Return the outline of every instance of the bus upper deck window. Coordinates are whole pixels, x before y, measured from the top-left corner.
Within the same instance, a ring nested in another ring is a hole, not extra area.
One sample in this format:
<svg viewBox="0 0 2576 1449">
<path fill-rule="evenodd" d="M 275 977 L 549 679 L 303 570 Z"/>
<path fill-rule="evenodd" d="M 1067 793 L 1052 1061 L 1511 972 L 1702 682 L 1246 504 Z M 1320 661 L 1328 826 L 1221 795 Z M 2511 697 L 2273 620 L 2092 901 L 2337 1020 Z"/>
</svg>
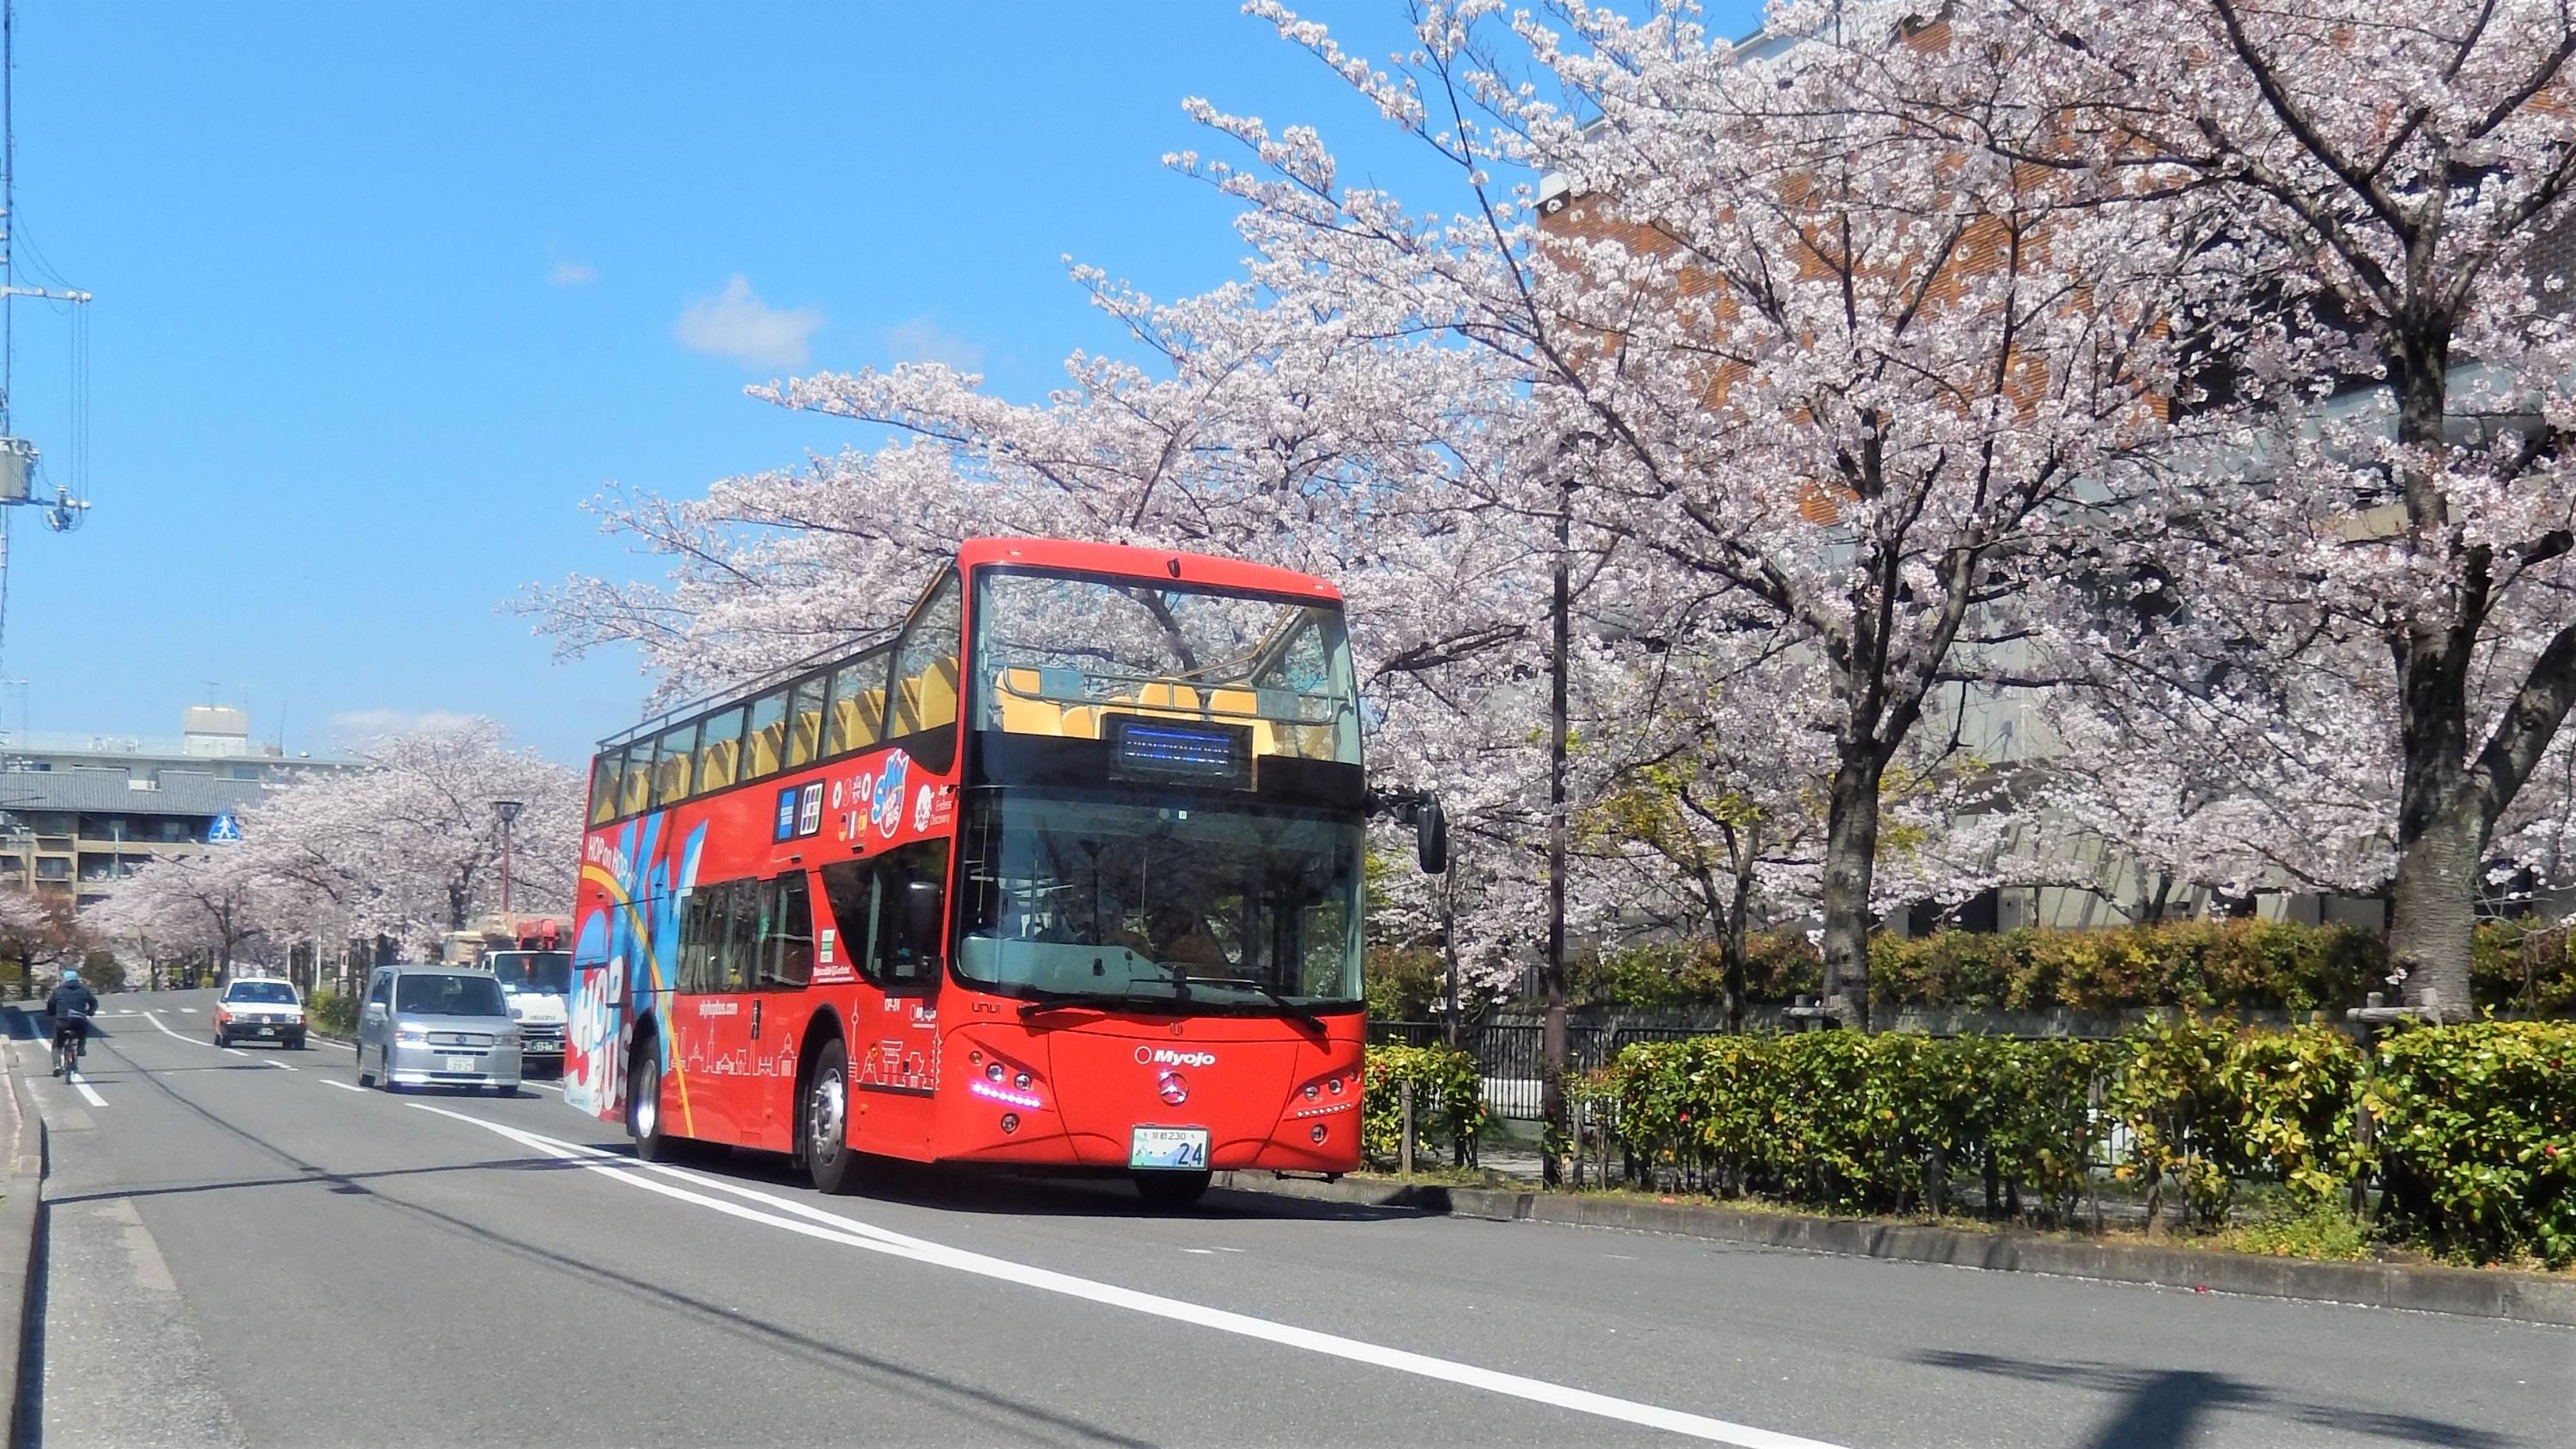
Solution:
<svg viewBox="0 0 2576 1449">
<path fill-rule="evenodd" d="M 787 694 L 781 690 L 760 697 L 750 705 L 744 747 L 744 761 L 740 778 L 745 781 L 758 780 L 776 773 L 784 760 L 786 740 Z"/>
<path fill-rule="evenodd" d="M 824 754 L 835 756 L 874 745 L 882 737 L 888 658 L 882 651 L 841 666 L 832 676 L 829 703 L 829 724 Z"/>
<path fill-rule="evenodd" d="M 634 741 L 626 746 L 620 789 L 620 814 L 625 815 L 639 814 L 650 806 L 654 740 L 648 737 Z"/>
<path fill-rule="evenodd" d="M 710 716 L 704 723 L 698 748 L 697 788 L 701 794 L 722 789 L 734 784 L 738 776 L 744 711 L 736 707 Z"/>
<path fill-rule="evenodd" d="M 821 745 L 826 687 L 825 676 L 818 674 L 796 682 L 791 695 L 788 766 L 801 767 L 818 759 Z"/>
<path fill-rule="evenodd" d="M 953 572 L 944 578 L 909 624 L 895 658 L 888 736 L 899 737 L 926 732 L 957 723 L 959 659 L 963 618 L 962 587 Z M 925 758 L 923 763 L 944 770 L 947 760 Z"/>
<path fill-rule="evenodd" d="M 619 803 L 619 778 L 620 756 L 614 750 L 595 756 L 592 778 L 589 823 L 593 826 L 605 825 L 617 817 Z"/>
<path fill-rule="evenodd" d="M 679 803 L 690 796 L 699 726 L 693 721 L 667 731 L 661 737 L 657 747 L 654 776 L 653 800 L 656 807 Z"/>
</svg>

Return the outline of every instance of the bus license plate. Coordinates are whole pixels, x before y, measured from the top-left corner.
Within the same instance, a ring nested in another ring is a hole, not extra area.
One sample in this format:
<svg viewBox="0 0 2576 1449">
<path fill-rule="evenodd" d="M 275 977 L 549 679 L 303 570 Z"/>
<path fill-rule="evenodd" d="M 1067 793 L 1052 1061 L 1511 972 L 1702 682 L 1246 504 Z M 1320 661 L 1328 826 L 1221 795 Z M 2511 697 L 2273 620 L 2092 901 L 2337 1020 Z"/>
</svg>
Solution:
<svg viewBox="0 0 2576 1449">
<path fill-rule="evenodd" d="M 1207 1169 L 1209 1135 L 1207 1129 L 1151 1127 L 1135 1127 L 1132 1134 L 1130 1167 L 1135 1169 L 1202 1170 Z"/>
</svg>

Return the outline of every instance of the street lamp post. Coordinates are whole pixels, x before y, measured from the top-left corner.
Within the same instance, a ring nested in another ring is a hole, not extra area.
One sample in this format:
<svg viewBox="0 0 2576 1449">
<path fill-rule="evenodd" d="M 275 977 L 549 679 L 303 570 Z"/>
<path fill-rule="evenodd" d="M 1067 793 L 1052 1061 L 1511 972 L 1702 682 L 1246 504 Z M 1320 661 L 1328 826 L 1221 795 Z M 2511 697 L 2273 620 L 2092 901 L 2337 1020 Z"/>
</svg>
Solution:
<svg viewBox="0 0 2576 1449">
<path fill-rule="evenodd" d="M 500 867 L 500 911 L 506 915 L 510 910 L 511 827 L 523 808 L 523 801 L 503 799 L 492 802 L 499 817 L 502 836 L 502 847 Z"/>
</svg>

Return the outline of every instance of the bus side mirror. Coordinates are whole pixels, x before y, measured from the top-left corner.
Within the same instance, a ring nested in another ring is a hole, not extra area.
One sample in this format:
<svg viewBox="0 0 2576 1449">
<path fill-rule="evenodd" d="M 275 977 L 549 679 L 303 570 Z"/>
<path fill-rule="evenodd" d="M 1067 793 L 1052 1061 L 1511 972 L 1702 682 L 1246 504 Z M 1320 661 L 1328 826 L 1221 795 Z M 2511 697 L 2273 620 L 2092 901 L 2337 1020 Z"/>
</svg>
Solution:
<svg viewBox="0 0 2576 1449">
<path fill-rule="evenodd" d="M 904 901 L 904 920 L 905 939 L 915 960 L 925 964 L 937 959 L 942 943 L 943 891 L 937 883 L 913 880 L 907 884 Z"/>
<path fill-rule="evenodd" d="M 1437 875 L 1446 873 L 1449 865 L 1448 835 L 1444 810 L 1437 798 L 1426 794 L 1415 807 L 1418 862 L 1423 873 Z"/>
</svg>

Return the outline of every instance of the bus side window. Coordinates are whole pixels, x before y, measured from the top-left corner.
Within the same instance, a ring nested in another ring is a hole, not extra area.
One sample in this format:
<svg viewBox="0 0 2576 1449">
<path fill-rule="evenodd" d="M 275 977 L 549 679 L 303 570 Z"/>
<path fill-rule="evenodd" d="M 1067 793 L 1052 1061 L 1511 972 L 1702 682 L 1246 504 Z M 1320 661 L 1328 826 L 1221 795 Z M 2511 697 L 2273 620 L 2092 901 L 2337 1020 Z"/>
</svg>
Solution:
<svg viewBox="0 0 2576 1449">
<path fill-rule="evenodd" d="M 959 655 L 961 646 L 963 590 L 956 573 L 947 575 L 912 619 L 895 656 L 888 737 L 892 738 L 918 734 L 956 724 L 958 716 Z M 915 751 L 924 764 L 935 771 L 945 771 L 951 759 Z"/>
<path fill-rule="evenodd" d="M 649 737 L 631 742 L 626 748 L 620 788 L 620 815 L 641 814 L 650 805 L 650 789 L 655 742 Z"/>
<path fill-rule="evenodd" d="M 787 699 L 785 691 L 781 690 L 761 697 L 751 704 L 744 750 L 745 758 L 740 780 L 747 782 L 766 778 L 779 770 L 785 754 Z"/>
<path fill-rule="evenodd" d="M 797 870 L 763 886 L 769 905 L 767 938 L 764 944 L 762 977 L 757 986 L 763 989 L 802 990 L 810 981 L 815 947 L 809 891 L 805 874 Z"/>
<path fill-rule="evenodd" d="M 764 908 L 767 904 L 764 883 L 754 880 L 729 881 L 723 888 L 728 898 L 727 918 L 716 955 L 717 990 L 733 993 L 751 989 L 759 970 L 759 958 L 765 931 Z"/>
<path fill-rule="evenodd" d="M 690 796 L 698 733 L 697 723 L 693 721 L 665 732 L 659 741 L 656 757 L 653 802 L 657 808 L 682 802 Z"/>
<path fill-rule="evenodd" d="M 919 881 L 944 894 L 948 847 L 943 840 L 903 846 L 863 861 L 836 861 L 821 867 L 822 882 L 836 931 L 835 952 L 868 981 L 888 991 L 936 990 L 941 975 L 938 951 L 916 952 L 911 941 L 908 916 L 911 885 Z"/>
<path fill-rule="evenodd" d="M 710 716 L 704 723 L 698 753 L 698 791 L 708 793 L 728 787 L 735 782 L 740 753 L 744 710 L 735 707 Z"/>
<path fill-rule="evenodd" d="M 680 991 L 693 993 L 711 990 L 713 951 L 722 926 L 723 886 L 704 882 L 692 888 L 681 901 L 679 954 L 677 975 Z"/>
<path fill-rule="evenodd" d="M 611 750 L 595 757 L 592 775 L 589 823 L 595 827 L 610 823 L 618 813 L 620 755 Z"/>
<path fill-rule="evenodd" d="M 832 676 L 825 755 L 836 756 L 874 745 L 881 738 L 884 708 L 887 653 L 876 652 L 840 667 Z"/>
<path fill-rule="evenodd" d="M 827 677 L 818 674 L 797 682 L 792 690 L 790 714 L 792 728 L 789 733 L 790 751 L 788 761 L 789 767 L 801 767 L 814 761 L 818 756 L 822 740 Z"/>
</svg>

